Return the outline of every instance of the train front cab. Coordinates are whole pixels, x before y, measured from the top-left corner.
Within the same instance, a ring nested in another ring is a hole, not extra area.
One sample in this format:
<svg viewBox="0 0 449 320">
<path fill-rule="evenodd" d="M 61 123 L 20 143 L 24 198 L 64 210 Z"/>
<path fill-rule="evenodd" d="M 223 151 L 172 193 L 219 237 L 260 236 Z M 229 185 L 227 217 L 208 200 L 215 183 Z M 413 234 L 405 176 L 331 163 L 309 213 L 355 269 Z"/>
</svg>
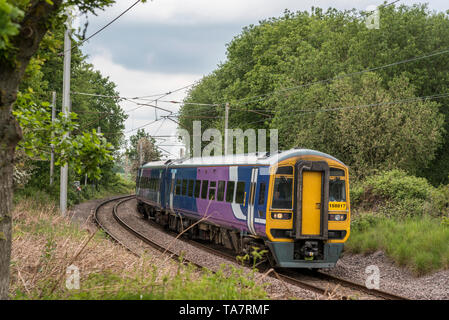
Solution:
<svg viewBox="0 0 449 320">
<path fill-rule="evenodd" d="M 304 156 L 283 161 L 270 168 L 270 183 L 266 219 L 266 231 L 268 239 L 267 243 L 272 253 L 277 266 L 289 268 L 329 268 L 334 266 L 339 258 L 350 232 L 350 217 L 348 171 L 346 167 L 339 162 L 328 158 L 317 156 Z"/>
</svg>

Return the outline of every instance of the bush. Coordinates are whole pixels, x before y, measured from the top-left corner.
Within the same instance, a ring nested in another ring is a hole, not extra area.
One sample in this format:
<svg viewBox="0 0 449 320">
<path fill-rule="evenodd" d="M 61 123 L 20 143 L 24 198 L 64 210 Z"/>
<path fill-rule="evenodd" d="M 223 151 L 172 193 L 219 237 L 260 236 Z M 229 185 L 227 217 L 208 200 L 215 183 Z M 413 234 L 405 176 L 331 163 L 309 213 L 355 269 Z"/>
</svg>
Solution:
<svg viewBox="0 0 449 320">
<path fill-rule="evenodd" d="M 364 181 L 356 184 L 351 193 L 352 206 L 355 211 L 372 211 L 384 214 L 390 216 L 412 216 L 421 215 L 427 211 L 431 211 L 433 214 L 437 213 L 442 206 L 444 195 L 437 191 L 426 179 L 409 175 L 404 171 L 395 169 L 393 170 L 379 173 L 369 177 Z M 431 206 L 433 196 L 435 199 Z"/>
</svg>

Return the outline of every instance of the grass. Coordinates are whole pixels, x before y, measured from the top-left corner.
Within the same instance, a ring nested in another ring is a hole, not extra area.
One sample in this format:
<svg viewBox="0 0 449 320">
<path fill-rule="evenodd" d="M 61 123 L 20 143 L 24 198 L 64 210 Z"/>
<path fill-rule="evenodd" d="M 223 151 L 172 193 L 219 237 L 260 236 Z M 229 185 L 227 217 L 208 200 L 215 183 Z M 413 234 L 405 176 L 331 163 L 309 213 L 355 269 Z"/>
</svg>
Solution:
<svg viewBox="0 0 449 320">
<path fill-rule="evenodd" d="M 22 198 L 16 205 L 13 214 L 13 246 L 12 250 L 10 295 L 12 299 L 189 299 L 264 299 L 268 297 L 263 284 L 258 281 L 256 273 L 244 273 L 242 269 L 222 266 L 219 272 L 212 273 L 205 270 L 201 271 L 191 266 L 167 259 L 160 253 L 148 253 L 140 257 L 136 257 L 119 245 L 108 240 L 102 232 L 89 233 L 88 229 L 72 223 L 66 218 L 60 216 L 56 207 L 52 202 L 40 203 L 33 199 Z M 68 290 L 65 285 L 67 267 L 72 264 L 78 266 L 80 273 L 80 289 Z"/>
<path fill-rule="evenodd" d="M 379 250 L 383 251 L 399 265 L 407 267 L 416 275 L 423 275 L 436 270 L 449 268 L 449 225 L 440 219 L 428 216 L 399 218 L 388 218 L 383 216 L 371 214 L 362 214 L 354 219 L 352 224 L 351 235 L 345 246 L 345 250 L 354 253 L 369 253 Z"/>
<path fill-rule="evenodd" d="M 87 185 L 81 184 L 81 192 L 78 192 L 71 182 L 68 186 L 67 194 L 69 207 L 88 200 L 105 198 L 110 196 L 117 195 L 133 194 L 135 191 L 135 182 L 130 180 L 129 178 L 122 174 L 115 174 L 115 176 L 109 180 L 108 185 L 103 185 L 101 184 L 96 186 L 89 184 Z M 57 182 L 51 187 L 44 185 L 40 186 L 36 185 L 30 185 L 25 188 L 15 190 L 14 201 L 16 204 L 31 198 L 36 200 L 30 205 L 34 206 L 38 206 L 42 203 L 59 203 L 59 182 Z"/>
</svg>

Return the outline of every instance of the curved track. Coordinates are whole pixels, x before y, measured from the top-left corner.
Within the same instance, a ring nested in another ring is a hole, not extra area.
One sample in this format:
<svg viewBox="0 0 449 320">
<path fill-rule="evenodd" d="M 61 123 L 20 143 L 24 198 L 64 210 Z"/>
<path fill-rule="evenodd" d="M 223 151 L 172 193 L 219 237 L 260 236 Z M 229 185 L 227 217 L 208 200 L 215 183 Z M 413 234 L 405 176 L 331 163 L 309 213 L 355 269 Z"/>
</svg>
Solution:
<svg viewBox="0 0 449 320">
<path fill-rule="evenodd" d="M 331 296 L 335 298 L 344 299 L 352 299 L 356 298 L 367 299 L 407 300 L 407 298 L 379 290 L 369 289 L 363 285 L 344 279 L 329 275 L 319 271 L 282 269 L 273 269 L 266 265 L 261 265 L 260 272 L 277 279 L 323 295 L 327 297 Z M 171 255 L 171 257 L 179 261 L 180 256 L 175 252 L 161 245 L 150 239 L 127 223 L 118 214 L 118 207 L 124 203 L 135 198 L 135 195 L 115 198 L 104 201 L 95 208 L 94 217 L 97 224 L 113 239 L 134 253 L 137 254 L 129 245 L 123 243 L 111 228 L 111 220 L 107 221 L 112 216 L 115 221 L 120 225 L 122 229 L 159 251 Z M 219 249 L 195 241 L 184 239 L 180 240 L 188 243 L 201 249 L 235 262 L 236 256 Z M 175 237 L 176 235 L 151 221 L 148 221 L 150 225 Z M 200 268 L 206 267 L 184 257 L 183 262 L 192 264 Z M 101 209 L 112 202 L 116 202 L 113 206 L 112 210 L 104 210 L 101 213 Z"/>
</svg>

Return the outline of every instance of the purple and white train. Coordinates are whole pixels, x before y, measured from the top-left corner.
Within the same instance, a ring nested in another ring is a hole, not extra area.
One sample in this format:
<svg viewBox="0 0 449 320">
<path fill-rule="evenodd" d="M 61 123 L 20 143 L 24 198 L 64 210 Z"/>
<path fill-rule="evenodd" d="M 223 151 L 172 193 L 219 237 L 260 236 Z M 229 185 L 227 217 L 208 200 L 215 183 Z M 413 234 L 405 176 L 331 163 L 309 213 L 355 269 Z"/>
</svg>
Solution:
<svg viewBox="0 0 449 320">
<path fill-rule="evenodd" d="M 147 163 L 138 169 L 136 191 L 139 212 L 174 231 L 181 232 L 196 224 L 185 232 L 190 238 L 210 241 L 240 253 L 251 252 L 253 247 L 269 250 L 268 258 L 272 264 L 279 267 L 296 268 L 327 268 L 335 266 L 350 232 L 350 213 L 348 169 L 342 162 L 327 154 L 312 150 L 302 149 L 295 149 L 270 155 L 266 153 L 260 154 L 241 155 L 161 161 Z"/>
</svg>

